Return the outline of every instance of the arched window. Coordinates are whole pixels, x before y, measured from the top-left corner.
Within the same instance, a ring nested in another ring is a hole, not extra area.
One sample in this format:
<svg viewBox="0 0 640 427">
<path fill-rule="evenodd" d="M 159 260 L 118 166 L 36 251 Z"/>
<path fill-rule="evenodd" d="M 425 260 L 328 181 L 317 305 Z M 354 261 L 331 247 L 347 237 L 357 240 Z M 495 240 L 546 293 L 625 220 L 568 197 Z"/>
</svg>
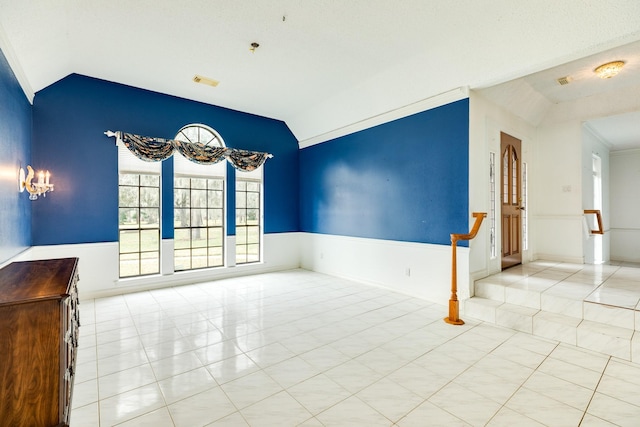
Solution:
<svg viewBox="0 0 640 427">
<path fill-rule="evenodd" d="M 177 271 L 224 266 L 225 220 L 225 193 L 226 161 L 205 165 L 193 163 L 181 155 L 174 155 L 174 269 Z M 224 141 L 216 131 L 202 124 L 190 124 L 179 130 L 174 139 L 189 142 L 195 142 L 218 147 L 225 147 Z"/>
<path fill-rule="evenodd" d="M 216 131 L 209 127 L 201 124 L 191 124 L 180 129 L 174 139 L 187 142 L 197 143 L 201 143 L 208 146 L 221 147 L 225 147 L 224 141 Z"/>
</svg>

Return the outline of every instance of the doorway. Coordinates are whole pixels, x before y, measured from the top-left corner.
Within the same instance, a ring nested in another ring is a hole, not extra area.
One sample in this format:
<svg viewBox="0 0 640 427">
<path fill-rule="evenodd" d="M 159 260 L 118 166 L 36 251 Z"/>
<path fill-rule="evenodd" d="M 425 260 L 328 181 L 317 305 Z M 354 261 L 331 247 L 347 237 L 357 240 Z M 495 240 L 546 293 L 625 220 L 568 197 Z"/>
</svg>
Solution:
<svg viewBox="0 0 640 427">
<path fill-rule="evenodd" d="M 522 214 L 525 208 L 523 204 L 521 178 L 522 180 L 521 140 L 502 132 L 500 136 L 501 146 L 501 178 L 500 182 L 501 196 L 502 239 L 501 263 L 502 270 L 520 264 L 522 260 Z"/>
</svg>

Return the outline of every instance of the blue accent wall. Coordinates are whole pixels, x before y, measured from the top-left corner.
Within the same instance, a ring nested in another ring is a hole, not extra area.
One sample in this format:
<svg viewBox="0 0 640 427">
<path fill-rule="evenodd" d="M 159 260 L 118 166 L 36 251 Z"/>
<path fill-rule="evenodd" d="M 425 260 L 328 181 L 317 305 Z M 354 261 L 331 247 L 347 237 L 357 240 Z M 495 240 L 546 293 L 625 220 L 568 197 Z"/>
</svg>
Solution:
<svg viewBox="0 0 640 427">
<path fill-rule="evenodd" d="M 3 53 L 0 49 L 0 264 L 28 248 L 31 242 L 31 203 L 26 192 L 18 193 L 18 171 L 21 166 L 24 170 L 30 162 L 31 152 L 32 108 L 7 61 Z"/>
<path fill-rule="evenodd" d="M 229 147 L 271 152 L 275 157 L 268 160 L 264 169 L 265 197 L 265 233 L 294 232 L 299 230 L 298 146 L 297 141 L 284 122 L 88 77 L 72 74 L 37 93 L 34 100 L 33 113 L 33 162 L 38 168 L 51 170 L 55 191 L 44 200 L 33 203 L 32 226 L 33 245 L 101 242 L 118 241 L 117 152 L 113 139 L 102 135 L 105 130 L 121 130 L 144 135 L 173 138 L 180 128 L 189 123 L 202 123 L 215 129 Z M 172 238 L 173 232 L 167 210 L 171 210 L 171 180 L 163 180 L 163 238 Z M 228 226 L 235 220 L 234 212 L 229 208 Z M 210 91 L 215 100 L 215 89 L 202 88 Z M 233 199 L 234 191 L 228 191 L 228 197 Z"/>
<path fill-rule="evenodd" d="M 453 103 L 406 117 L 304 149 L 300 151 L 300 221 L 301 231 L 316 233 L 450 245 L 450 233 L 468 233 L 469 103 L 467 98 Z"/>
<path fill-rule="evenodd" d="M 173 173 L 174 169 L 173 156 L 162 162 L 161 171 L 161 231 L 163 239 L 174 239 L 174 227 L 173 188 Z"/>
</svg>

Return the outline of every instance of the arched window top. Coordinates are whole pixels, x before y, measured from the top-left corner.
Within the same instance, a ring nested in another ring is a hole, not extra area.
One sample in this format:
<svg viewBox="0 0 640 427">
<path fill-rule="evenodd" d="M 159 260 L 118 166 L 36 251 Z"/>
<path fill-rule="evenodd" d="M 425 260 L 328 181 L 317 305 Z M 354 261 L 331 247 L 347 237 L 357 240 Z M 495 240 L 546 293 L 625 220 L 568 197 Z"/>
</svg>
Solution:
<svg viewBox="0 0 640 427">
<path fill-rule="evenodd" d="M 213 147 L 226 147 L 226 146 L 222 138 L 215 130 L 208 126 L 201 124 L 190 124 L 181 128 L 175 136 L 175 140 L 193 143 L 200 143 L 206 146 Z"/>
</svg>

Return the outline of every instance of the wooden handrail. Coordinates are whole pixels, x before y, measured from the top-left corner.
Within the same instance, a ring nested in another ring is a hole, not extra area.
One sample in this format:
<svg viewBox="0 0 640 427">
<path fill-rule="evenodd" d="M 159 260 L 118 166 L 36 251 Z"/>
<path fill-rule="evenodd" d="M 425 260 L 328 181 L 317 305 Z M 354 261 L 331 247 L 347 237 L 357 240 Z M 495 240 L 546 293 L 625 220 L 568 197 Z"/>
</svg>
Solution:
<svg viewBox="0 0 640 427">
<path fill-rule="evenodd" d="M 598 230 L 590 230 L 591 234 L 604 234 L 604 232 L 601 213 L 600 210 L 584 210 L 584 214 L 595 214 L 596 216 L 596 221 L 598 225 Z"/>
<path fill-rule="evenodd" d="M 457 258 L 456 256 L 457 240 L 470 240 L 475 238 L 483 220 L 488 215 L 483 212 L 475 212 L 471 215 L 476 219 L 471 231 L 467 234 L 451 234 L 452 252 L 452 270 L 451 297 L 449 301 L 449 317 L 444 318 L 444 322 L 455 325 L 461 325 L 465 322 L 459 318 L 459 302 L 457 298 Z"/>
</svg>

